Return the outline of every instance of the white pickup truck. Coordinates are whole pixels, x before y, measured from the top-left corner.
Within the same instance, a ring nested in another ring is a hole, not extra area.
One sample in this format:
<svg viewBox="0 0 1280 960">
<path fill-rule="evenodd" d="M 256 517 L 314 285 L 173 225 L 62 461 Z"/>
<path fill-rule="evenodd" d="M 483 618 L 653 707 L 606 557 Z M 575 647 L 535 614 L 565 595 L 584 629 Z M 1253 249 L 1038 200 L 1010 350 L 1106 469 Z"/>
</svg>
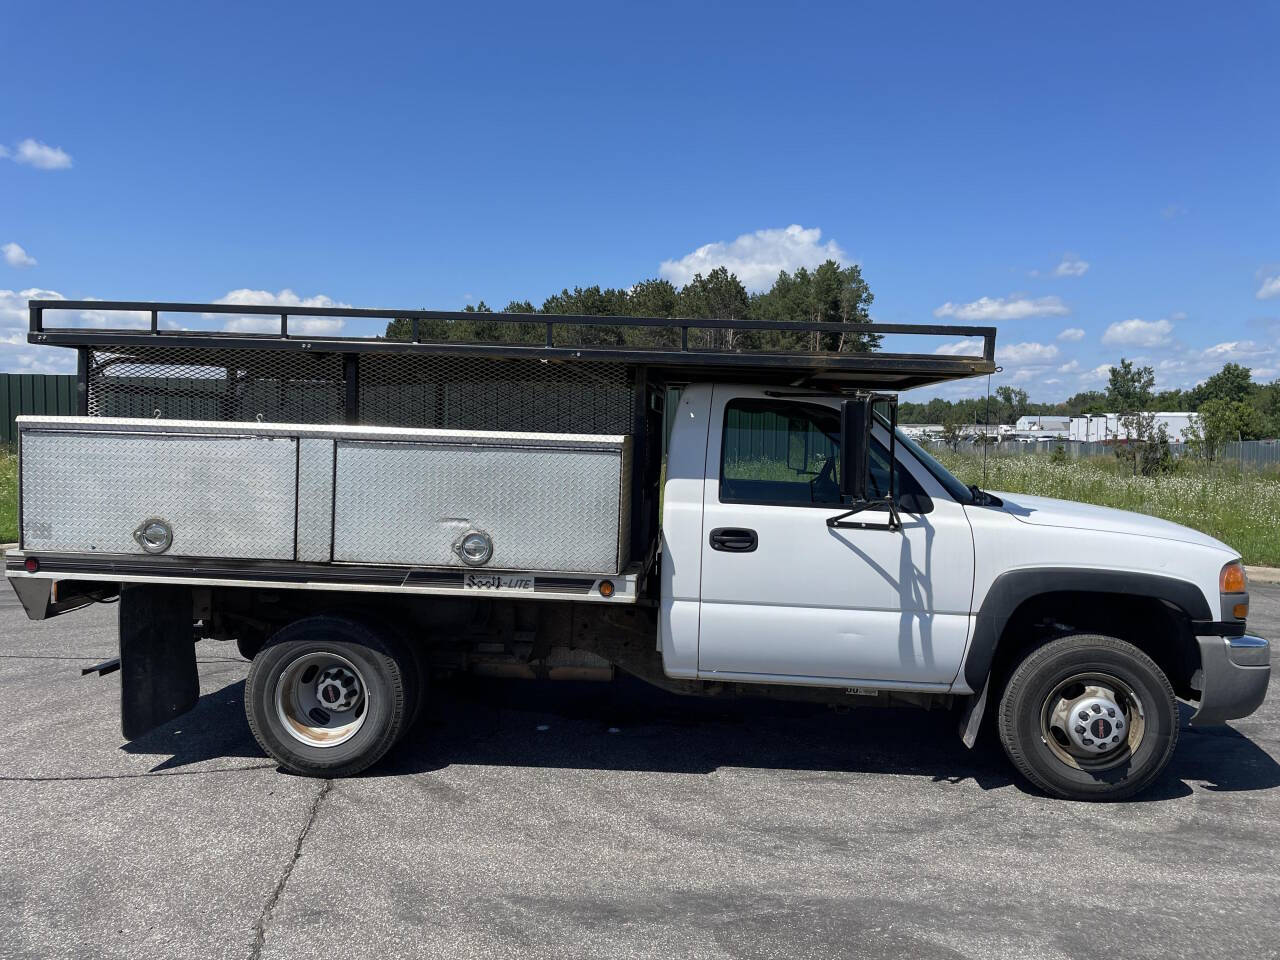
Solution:
<svg viewBox="0 0 1280 960">
<path fill-rule="evenodd" d="M 30 341 L 74 347 L 80 354 L 82 416 L 20 419 L 22 549 L 7 555 L 7 574 L 33 619 L 119 597 L 121 656 L 98 670 L 121 669 L 124 736 L 134 739 L 192 707 L 198 695 L 193 640 L 234 640 L 251 660 L 245 698 L 248 722 L 263 749 L 288 770 L 315 776 L 353 775 L 379 760 L 410 728 L 436 677 L 459 671 L 539 678 L 610 678 L 618 668 L 678 693 L 768 695 L 841 703 L 951 707 L 970 746 L 988 716 L 1016 769 L 1037 788 L 1057 797 L 1100 801 L 1131 796 L 1158 778 L 1177 745 L 1180 700 L 1194 707 L 1193 725 L 1246 716 L 1263 702 L 1271 672 L 1268 641 L 1247 634 L 1248 588 L 1239 555 L 1227 545 L 1185 527 L 1136 514 L 966 486 L 897 429 L 894 390 L 992 371 L 993 329 L 875 325 L 877 334 L 981 337 L 981 357 L 843 350 L 843 325 L 493 315 L 494 324 L 533 326 L 536 337 L 465 345 L 422 334 L 463 316 L 446 312 L 307 309 L 308 316 L 400 323 L 401 337 L 294 337 L 278 307 L 33 301 Z M 46 313 L 83 309 L 151 320 L 140 330 L 50 326 Z M 280 324 L 278 332 L 193 331 L 161 318 L 229 314 Z"/>
</svg>

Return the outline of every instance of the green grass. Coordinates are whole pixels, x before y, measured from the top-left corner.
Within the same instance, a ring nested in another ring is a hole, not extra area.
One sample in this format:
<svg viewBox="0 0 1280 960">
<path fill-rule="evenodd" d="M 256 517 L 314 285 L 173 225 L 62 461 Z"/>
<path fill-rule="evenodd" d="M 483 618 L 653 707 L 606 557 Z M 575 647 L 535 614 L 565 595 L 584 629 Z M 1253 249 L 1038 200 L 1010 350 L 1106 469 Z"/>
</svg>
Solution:
<svg viewBox="0 0 1280 960">
<path fill-rule="evenodd" d="M 1120 462 L 1103 458 L 1054 461 L 1047 455 L 1030 454 L 993 456 L 988 459 L 988 478 L 984 484 L 981 455 L 932 451 L 960 480 L 995 490 L 1032 494 L 1111 507 L 1157 516 L 1206 533 L 1239 550 L 1246 563 L 1280 567 L 1280 479 L 1275 474 L 1242 471 L 1237 468 L 1191 461 L 1181 463 L 1174 474 L 1156 477 L 1134 477 Z"/>
<path fill-rule="evenodd" d="M 9 543 L 16 542 L 18 538 L 17 523 L 17 456 L 11 453 L 0 451 L 0 543 Z"/>
</svg>

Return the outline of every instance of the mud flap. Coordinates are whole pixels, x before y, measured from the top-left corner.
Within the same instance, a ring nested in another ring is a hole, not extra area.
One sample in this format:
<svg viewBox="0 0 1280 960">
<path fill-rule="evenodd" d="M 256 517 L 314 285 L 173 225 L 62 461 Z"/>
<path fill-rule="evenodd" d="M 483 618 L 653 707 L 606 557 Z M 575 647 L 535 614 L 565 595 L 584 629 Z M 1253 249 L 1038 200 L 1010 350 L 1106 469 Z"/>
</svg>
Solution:
<svg viewBox="0 0 1280 960">
<path fill-rule="evenodd" d="M 198 700 L 199 688 L 194 646 L 191 589 L 185 587 L 127 584 L 122 587 L 119 604 L 119 626 L 121 674 L 122 729 L 125 740 L 136 739 L 192 708 Z"/>
<path fill-rule="evenodd" d="M 989 683 L 984 683 L 978 694 L 969 697 L 960 716 L 959 730 L 962 740 L 967 747 L 972 749 L 976 742 L 984 715 L 988 692 Z"/>
</svg>

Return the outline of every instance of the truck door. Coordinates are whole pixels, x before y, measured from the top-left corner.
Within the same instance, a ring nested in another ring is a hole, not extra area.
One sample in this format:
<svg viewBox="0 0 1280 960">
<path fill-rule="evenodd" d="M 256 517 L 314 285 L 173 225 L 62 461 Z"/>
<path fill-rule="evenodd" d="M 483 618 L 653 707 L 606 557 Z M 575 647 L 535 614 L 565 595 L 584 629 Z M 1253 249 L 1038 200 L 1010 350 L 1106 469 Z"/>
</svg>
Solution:
<svg viewBox="0 0 1280 960">
<path fill-rule="evenodd" d="M 834 679 L 884 686 L 932 687 L 949 685 L 958 672 L 969 629 L 974 570 L 972 533 L 963 509 L 907 450 L 899 453 L 900 529 L 832 529 L 825 520 L 843 510 L 838 480 L 840 430 L 838 400 L 772 395 L 763 390 L 717 386 L 713 390 L 704 481 L 698 676 L 708 679 L 821 683 Z M 888 481 L 887 432 L 882 430 L 871 451 L 873 479 L 884 490 Z M 873 523 L 889 516 L 879 512 L 860 515 Z"/>
</svg>

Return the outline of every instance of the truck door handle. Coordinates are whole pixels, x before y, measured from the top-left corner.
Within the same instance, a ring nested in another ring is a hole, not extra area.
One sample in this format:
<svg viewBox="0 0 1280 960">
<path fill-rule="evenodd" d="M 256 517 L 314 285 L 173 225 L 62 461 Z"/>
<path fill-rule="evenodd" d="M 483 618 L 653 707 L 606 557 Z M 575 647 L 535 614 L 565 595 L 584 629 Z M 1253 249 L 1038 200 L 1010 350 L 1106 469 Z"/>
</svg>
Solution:
<svg viewBox="0 0 1280 960">
<path fill-rule="evenodd" d="M 712 549 L 721 551 L 742 553 L 756 551 L 758 544 L 758 540 L 756 531 L 744 528 L 733 528 L 716 528 L 711 531 L 709 541 Z"/>
</svg>

